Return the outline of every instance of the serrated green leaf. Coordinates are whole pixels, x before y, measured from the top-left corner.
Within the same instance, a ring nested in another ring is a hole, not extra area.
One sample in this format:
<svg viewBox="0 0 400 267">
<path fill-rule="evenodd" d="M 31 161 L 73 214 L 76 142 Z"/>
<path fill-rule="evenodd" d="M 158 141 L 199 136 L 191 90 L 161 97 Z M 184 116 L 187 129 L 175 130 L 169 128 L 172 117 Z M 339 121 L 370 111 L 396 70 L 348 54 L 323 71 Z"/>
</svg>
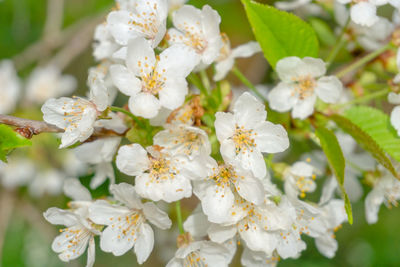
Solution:
<svg viewBox="0 0 400 267">
<path fill-rule="evenodd" d="M 398 177 L 396 172 L 390 160 L 382 149 L 380 145 L 376 142 L 374 138 L 356 124 L 358 120 L 353 121 L 339 115 L 334 115 L 330 117 L 341 129 L 352 136 L 356 141 L 362 147 L 367 151 L 370 152 L 373 157 L 381 164 L 386 168 L 396 177 Z"/>
<path fill-rule="evenodd" d="M 334 173 L 337 180 L 342 193 L 345 204 L 345 208 L 348 218 L 349 223 L 352 224 L 353 222 L 352 211 L 350 202 L 347 194 L 344 187 L 345 160 L 342 151 L 335 134 L 331 131 L 320 125 L 316 130 L 316 135 L 320 141 L 321 146 L 328 160 L 330 166 Z"/>
<path fill-rule="evenodd" d="M 389 116 L 380 110 L 371 107 L 363 106 L 358 106 L 350 109 L 345 112 L 345 116 L 364 131 L 372 137 L 381 148 L 391 156 L 398 161 L 400 161 L 400 139 L 398 136 L 396 131 L 391 124 Z"/>
<path fill-rule="evenodd" d="M 0 124 L 0 160 L 5 161 L 6 161 L 6 155 L 12 150 L 16 148 L 32 145 L 31 141 L 23 137 L 19 134 L 15 132 L 12 128 L 6 125 L 2 124 Z"/>
<path fill-rule="evenodd" d="M 291 56 L 296 56 L 302 58 L 307 56 L 314 57 L 318 57 L 319 49 L 318 39 L 312 27 L 295 15 L 282 11 L 270 6 L 262 4 L 249 0 L 241 0 L 244 6 L 255 36 L 261 47 L 264 53 L 264 55 L 273 68 L 280 59 Z"/>
</svg>

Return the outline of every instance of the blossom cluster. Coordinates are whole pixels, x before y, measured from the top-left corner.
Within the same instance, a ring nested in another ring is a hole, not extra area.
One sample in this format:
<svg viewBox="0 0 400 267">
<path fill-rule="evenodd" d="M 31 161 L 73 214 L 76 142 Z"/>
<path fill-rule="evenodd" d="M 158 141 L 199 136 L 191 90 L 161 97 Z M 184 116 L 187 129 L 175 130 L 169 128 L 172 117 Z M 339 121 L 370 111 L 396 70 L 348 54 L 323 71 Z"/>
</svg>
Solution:
<svg viewBox="0 0 400 267">
<path fill-rule="evenodd" d="M 396 206 L 400 195 L 400 181 L 368 154 L 361 151 L 352 137 L 340 131 L 335 132 L 344 156 L 350 163 L 344 169 L 345 181 L 343 187 L 329 170 L 329 162 L 320 150 L 309 151 L 287 164 L 278 161 L 290 152 L 291 138 L 288 125 L 269 118 L 271 114 L 288 113 L 292 124 L 314 123 L 321 105 L 332 113 L 333 105 L 351 101 L 346 87 L 336 75 L 327 75 L 328 65 L 320 58 L 291 56 L 280 59 L 275 67 L 278 82 L 257 94 L 237 89 L 223 91 L 227 75 L 234 69 L 236 59 L 251 57 L 262 50 L 255 40 L 232 49 L 227 34 L 220 31 L 221 16 L 209 4 L 199 8 L 178 1 L 156 0 L 116 0 L 116 6 L 94 32 L 93 56 L 100 64 L 89 70 L 87 82 L 89 91 L 86 97 L 68 96 L 75 90 L 76 82 L 70 75 L 62 75 L 59 67 L 50 65 L 36 68 L 23 86 L 11 62 L 0 62 L 0 83 L 9 90 L 0 90 L 0 114 L 12 114 L 20 101 L 25 105 L 40 105 L 44 121 L 60 129 L 60 148 L 64 154 L 58 169 L 43 168 L 37 171 L 37 166 L 19 156 L 9 158 L 9 163 L 0 163 L 0 178 L 4 187 L 13 188 L 19 185 L 28 185 L 33 195 L 64 193 L 70 200 L 67 209 L 49 208 L 43 216 L 51 224 L 64 226 L 52 244 L 52 249 L 64 263 L 77 258 L 87 252 L 87 267 L 95 264 L 96 238 L 102 251 L 118 256 L 133 251 L 140 265 L 148 259 L 156 245 L 155 234 L 175 226 L 165 207 L 177 203 L 177 222 L 180 229 L 176 251 L 165 266 L 229 266 L 239 245 L 244 246 L 240 261 L 243 266 L 276 266 L 281 259 L 298 258 L 307 247 L 303 236 L 312 237 L 318 250 L 326 258 L 333 258 L 339 247 L 334 235 L 349 219 L 344 200 L 336 197 L 344 187 L 350 201 L 355 202 L 362 198 L 364 190 L 358 178 L 366 173 L 374 174 L 369 184 L 373 188 L 364 200 L 367 223 L 377 223 L 380 205 Z M 351 24 L 362 46 L 369 52 L 384 43 L 397 25 L 376 15 L 376 7 L 388 3 L 397 7 L 395 1 L 354 1 L 345 17 L 337 19 L 342 26 L 351 18 Z M 77 178 L 88 173 L 90 168 L 92 175 L 89 186 L 93 190 L 108 182 L 109 195 L 96 200 Z M 387 97 L 394 106 L 390 122 L 400 135 L 400 95 L 392 91 Z M 180 201 L 191 198 L 197 206 L 183 223 L 180 217 Z M 283 9 L 292 9 L 307 5 L 307 1 L 281 2 L 276 5 Z M 312 133 L 306 133 L 317 147 L 321 145 Z M 126 100 L 121 107 L 115 107 L 118 97 Z M 326 177 L 323 186 L 317 186 L 319 177 Z M 307 197 L 309 193 L 320 200 L 312 202 Z M 378 31 L 373 28 L 383 27 L 386 31 Z M 346 5 L 350 1 L 337 1 Z"/>
</svg>

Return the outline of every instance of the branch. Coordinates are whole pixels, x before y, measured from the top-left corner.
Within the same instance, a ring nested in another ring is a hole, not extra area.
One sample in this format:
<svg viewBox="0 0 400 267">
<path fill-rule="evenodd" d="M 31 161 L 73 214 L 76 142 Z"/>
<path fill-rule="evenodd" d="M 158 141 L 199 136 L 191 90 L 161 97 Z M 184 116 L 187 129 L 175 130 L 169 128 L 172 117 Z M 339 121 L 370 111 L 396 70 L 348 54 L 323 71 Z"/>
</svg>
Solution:
<svg viewBox="0 0 400 267">
<path fill-rule="evenodd" d="M 56 126 L 47 123 L 43 121 L 25 119 L 7 115 L 0 115 L 0 124 L 4 124 L 17 127 L 16 131 L 20 134 L 26 138 L 30 139 L 33 135 L 37 135 L 43 133 L 63 133 L 64 129 L 59 128 Z M 84 142 L 90 142 L 95 140 L 99 138 L 110 136 L 124 136 L 126 132 L 124 133 L 118 133 L 112 130 L 104 128 L 95 128 L 93 135 L 88 139 Z"/>
<path fill-rule="evenodd" d="M 59 133 L 64 132 L 64 130 L 53 125 L 47 123 L 43 121 L 30 120 L 16 117 L 7 115 L 1 115 L 0 113 L 0 123 L 12 126 L 14 126 L 18 127 L 17 131 L 22 135 L 25 137 L 30 138 L 34 135 L 35 135 L 46 132 L 49 133 Z M 28 133 L 28 131 L 30 133 L 30 137 Z"/>
</svg>

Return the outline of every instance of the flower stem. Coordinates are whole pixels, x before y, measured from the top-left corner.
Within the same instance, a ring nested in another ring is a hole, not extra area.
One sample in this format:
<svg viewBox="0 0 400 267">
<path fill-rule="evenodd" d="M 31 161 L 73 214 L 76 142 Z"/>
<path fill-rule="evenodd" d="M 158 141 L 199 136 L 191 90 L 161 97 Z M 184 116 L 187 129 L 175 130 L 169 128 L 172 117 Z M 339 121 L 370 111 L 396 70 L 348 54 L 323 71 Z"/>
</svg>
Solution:
<svg viewBox="0 0 400 267">
<path fill-rule="evenodd" d="M 233 74 L 235 74 L 238 79 L 246 86 L 250 89 L 261 99 L 265 102 L 267 102 L 267 100 L 265 98 L 258 90 L 244 75 L 237 67 L 234 67 L 232 70 Z"/>
<path fill-rule="evenodd" d="M 361 58 L 348 66 L 336 74 L 336 75 L 338 78 L 342 78 L 344 76 L 348 73 L 355 70 L 363 65 L 367 63 L 384 52 L 392 47 L 391 43 L 389 43 L 375 51 Z"/>
<path fill-rule="evenodd" d="M 388 88 L 381 90 L 361 97 L 359 97 L 351 101 L 347 102 L 346 103 L 337 105 L 337 107 L 341 108 L 342 107 L 354 104 L 359 104 L 364 103 L 369 101 L 380 97 L 385 95 L 390 92 L 390 89 Z"/>
<path fill-rule="evenodd" d="M 349 17 L 346 23 L 343 27 L 341 32 L 336 42 L 326 60 L 326 68 L 328 69 L 331 64 L 336 57 L 342 47 L 345 43 L 346 41 L 344 38 L 346 31 L 350 22 L 350 18 Z"/>
<path fill-rule="evenodd" d="M 183 222 L 182 218 L 181 207 L 180 201 L 177 201 L 176 204 L 176 213 L 178 225 L 179 230 L 180 234 L 184 234 Z"/>
<path fill-rule="evenodd" d="M 202 70 L 201 72 L 200 70 L 200 77 L 202 81 L 202 83 L 206 89 L 207 91 L 207 92 L 211 90 L 211 86 L 210 81 L 206 72 L 206 70 Z"/>
<path fill-rule="evenodd" d="M 203 95 L 208 96 L 208 91 L 206 87 L 203 84 L 201 80 L 196 74 L 192 73 L 187 78 L 191 84 L 192 84 L 198 88 Z"/>
<path fill-rule="evenodd" d="M 109 109 L 112 111 L 119 112 L 123 113 L 133 119 L 141 128 L 145 128 L 146 127 L 143 123 L 142 121 L 141 121 L 135 116 L 130 112 L 122 108 L 113 106 L 109 106 Z"/>
</svg>

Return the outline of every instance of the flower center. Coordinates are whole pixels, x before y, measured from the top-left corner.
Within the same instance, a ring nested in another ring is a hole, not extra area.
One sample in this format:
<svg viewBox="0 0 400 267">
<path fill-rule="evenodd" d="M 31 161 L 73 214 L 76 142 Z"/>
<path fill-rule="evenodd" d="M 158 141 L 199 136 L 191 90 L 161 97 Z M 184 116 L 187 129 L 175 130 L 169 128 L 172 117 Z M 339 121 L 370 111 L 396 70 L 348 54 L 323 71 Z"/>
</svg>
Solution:
<svg viewBox="0 0 400 267">
<path fill-rule="evenodd" d="M 296 85 L 294 94 L 297 94 L 300 99 L 302 100 L 307 98 L 313 95 L 316 84 L 316 82 L 314 78 L 309 75 L 305 76 L 302 76 L 294 78 L 293 79 Z"/>
<path fill-rule="evenodd" d="M 145 72 L 143 68 L 144 66 L 147 70 L 149 67 L 149 63 L 145 62 L 138 61 L 138 65 L 140 68 L 142 84 L 142 91 L 148 93 L 155 95 L 157 95 L 163 88 L 166 79 L 163 75 L 166 71 L 164 68 L 161 73 L 155 69 L 158 63 L 159 59 L 158 57 L 155 65 L 151 67 L 151 71 L 149 72 Z M 148 59 L 146 56 L 145 59 L 147 62 Z"/>
<path fill-rule="evenodd" d="M 239 154 L 240 152 L 244 153 L 248 149 L 252 152 L 253 152 L 253 148 L 256 147 L 255 139 L 254 138 L 257 134 L 251 129 L 249 130 L 245 129 L 242 125 L 240 128 L 237 124 L 236 127 L 235 132 L 232 138 L 234 142 L 235 146 L 236 154 Z"/>
<path fill-rule="evenodd" d="M 110 218 L 110 221 L 112 221 L 111 227 L 118 230 L 118 234 L 117 237 L 120 241 L 120 239 L 128 237 L 128 241 L 132 241 L 132 237 L 136 242 L 136 235 L 140 226 L 144 221 L 144 219 L 140 212 L 135 210 L 130 210 L 132 211 L 128 213 L 123 216 L 113 217 Z"/>
<path fill-rule="evenodd" d="M 198 252 L 196 251 L 194 251 L 190 253 L 184 260 L 183 266 L 186 267 L 205 267 L 209 266 L 205 263 L 205 258 L 202 258 Z"/>
<path fill-rule="evenodd" d="M 167 159 L 163 158 L 157 158 L 159 159 L 154 158 L 150 158 L 151 163 L 150 172 L 151 182 L 156 182 L 157 184 L 160 180 L 164 180 L 173 179 L 175 175 L 179 172 L 176 168 L 171 166 L 171 161 Z"/>
<path fill-rule="evenodd" d="M 92 102 L 91 102 L 81 98 L 75 97 L 73 97 L 75 100 L 73 104 L 71 105 L 70 106 L 68 102 L 64 102 L 63 107 L 62 105 L 62 110 L 70 110 L 68 111 L 64 111 L 64 116 L 63 120 L 68 122 L 72 127 L 76 128 L 80 125 L 78 125 L 81 120 L 83 115 L 89 111 L 87 110 L 93 109 L 94 113 L 98 112 L 95 106 Z"/>
<path fill-rule="evenodd" d="M 154 11 L 149 12 L 145 12 L 134 14 L 135 13 L 130 13 L 130 17 L 133 18 L 127 23 L 129 24 L 133 26 L 134 26 L 134 28 L 130 27 L 129 30 L 135 30 L 139 31 L 144 34 L 147 39 L 155 39 L 156 36 L 158 32 L 158 26 L 157 7 L 158 9 L 156 2 L 152 7 L 150 2 L 146 2 L 146 5 L 149 5 L 148 9 Z M 135 7 L 139 6 L 136 2 Z"/>
</svg>

